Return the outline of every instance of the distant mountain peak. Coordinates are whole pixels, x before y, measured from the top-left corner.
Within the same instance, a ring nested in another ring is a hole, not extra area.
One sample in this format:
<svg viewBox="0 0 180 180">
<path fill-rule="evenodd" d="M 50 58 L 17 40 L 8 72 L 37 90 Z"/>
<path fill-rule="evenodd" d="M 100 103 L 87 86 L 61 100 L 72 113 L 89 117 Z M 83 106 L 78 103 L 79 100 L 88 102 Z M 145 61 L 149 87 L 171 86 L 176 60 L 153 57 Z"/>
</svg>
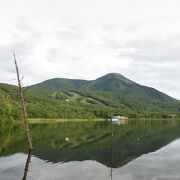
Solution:
<svg viewBox="0 0 180 180">
<path fill-rule="evenodd" d="M 103 76 L 106 76 L 119 77 L 120 75 L 120 77 L 124 77 L 124 76 L 118 73 L 108 73 Z"/>
<path fill-rule="evenodd" d="M 109 73 L 105 75 L 94 80 L 88 81 L 85 80 L 73 79 L 57 78 L 48 80 L 38 84 L 36 84 L 30 87 L 34 90 L 37 90 L 42 92 L 46 91 L 47 92 L 51 92 L 64 90 L 73 91 L 85 91 L 83 90 L 89 91 L 93 91 L 110 92 L 117 93 L 122 96 L 126 97 L 130 97 L 144 99 L 150 99 L 164 101 L 168 100 L 167 101 L 172 99 L 172 98 L 160 92 L 155 89 L 144 86 L 132 81 L 124 76 L 120 74 L 116 73 Z"/>
<path fill-rule="evenodd" d="M 138 84 L 134 82 L 127 78 L 121 74 L 117 73 L 109 73 L 95 80 L 102 79 L 117 80 L 122 81 L 128 84 Z"/>
</svg>

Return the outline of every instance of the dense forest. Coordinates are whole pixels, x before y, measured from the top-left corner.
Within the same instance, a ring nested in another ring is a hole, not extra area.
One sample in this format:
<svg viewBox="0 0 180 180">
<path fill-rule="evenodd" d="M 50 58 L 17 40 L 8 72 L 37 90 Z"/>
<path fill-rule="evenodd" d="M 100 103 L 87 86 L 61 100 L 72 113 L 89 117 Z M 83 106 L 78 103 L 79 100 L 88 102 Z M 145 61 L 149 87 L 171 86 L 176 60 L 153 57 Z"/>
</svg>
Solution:
<svg viewBox="0 0 180 180">
<path fill-rule="evenodd" d="M 88 119 L 103 118 L 107 119 L 110 113 L 109 102 L 109 97 L 111 97 L 111 100 L 114 114 L 121 114 L 133 118 L 149 117 L 153 118 L 160 117 L 164 114 L 174 112 L 173 105 L 160 104 L 156 103 L 141 102 L 135 99 L 131 98 L 123 98 L 113 93 L 94 92 L 86 91 L 58 91 L 48 96 L 31 90 L 25 91 L 25 98 L 27 105 L 28 114 L 29 118 L 57 118 L 70 119 L 77 118 L 81 119 L 83 118 Z M 21 119 L 21 112 L 20 99 L 18 95 L 18 91 L 17 87 L 9 85 L 4 84 L 0 84 L 1 91 L 0 92 L 0 120 L 4 122 L 7 121 L 17 120 Z M 178 109 L 175 113 L 178 114 Z"/>
<path fill-rule="evenodd" d="M 180 104 L 179 100 L 174 99 L 154 89 L 139 85 L 121 75 L 115 74 L 109 74 L 105 76 L 93 81 L 76 80 L 68 79 L 53 79 L 31 86 L 28 88 L 24 88 L 24 94 L 27 105 L 28 115 L 29 118 L 43 118 L 82 119 L 109 118 L 110 114 L 110 110 L 109 105 L 112 104 L 113 114 L 117 115 L 121 114 L 133 118 L 143 118 L 141 117 L 159 118 L 166 114 L 175 113 L 179 116 L 180 110 Z M 6 122 L 7 121 L 17 120 L 21 119 L 21 113 L 20 100 L 17 86 L 0 83 L 0 121 Z"/>
</svg>

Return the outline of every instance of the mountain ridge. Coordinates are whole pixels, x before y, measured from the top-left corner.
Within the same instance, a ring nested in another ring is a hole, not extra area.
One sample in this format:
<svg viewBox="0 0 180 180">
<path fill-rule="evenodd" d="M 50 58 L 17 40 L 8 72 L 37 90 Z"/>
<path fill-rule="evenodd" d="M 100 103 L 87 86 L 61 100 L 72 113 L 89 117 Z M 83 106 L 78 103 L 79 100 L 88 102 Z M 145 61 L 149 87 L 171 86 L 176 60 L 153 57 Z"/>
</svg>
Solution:
<svg viewBox="0 0 180 180">
<path fill-rule="evenodd" d="M 178 100 L 174 98 L 152 87 L 141 85 L 131 80 L 120 74 L 116 73 L 109 73 L 105 75 L 94 80 L 73 79 L 63 78 L 56 78 L 50 79 L 34 85 L 30 86 L 33 90 L 41 91 L 45 91 L 66 90 L 89 90 L 100 91 L 113 92 L 120 93 L 120 94 L 132 97 L 144 98 L 148 96 L 148 97 L 160 99 L 161 100 L 169 98 L 169 99 Z"/>
<path fill-rule="evenodd" d="M 166 114 L 175 113 L 180 115 L 180 101 L 173 98 L 151 87 L 144 86 L 132 81 L 129 79 L 117 73 L 111 73 L 94 80 L 81 80 L 77 79 L 55 78 L 30 86 L 24 95 L 27 104 L 28 114 L 30 118 L 86 118 L 90 119 L 97 118 L 108 118 L 109 114 L 109 105 L 110 97 L 114 115 L 122 114 L 131 118 L 144 117 L 157 117 L 159 118 Z M 18 96 L 18 86 L 0 83 L 0 121 L 4 119 L 20 119 L 21 115 L 20 100 Z"/>
</svg>

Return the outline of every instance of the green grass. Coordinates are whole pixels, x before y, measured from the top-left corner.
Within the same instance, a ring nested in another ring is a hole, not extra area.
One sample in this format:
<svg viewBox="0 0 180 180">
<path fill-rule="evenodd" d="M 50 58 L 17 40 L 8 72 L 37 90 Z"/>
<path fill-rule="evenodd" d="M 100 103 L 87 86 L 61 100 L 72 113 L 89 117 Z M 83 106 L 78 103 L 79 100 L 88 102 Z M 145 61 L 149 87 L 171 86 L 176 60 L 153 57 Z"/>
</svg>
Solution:
<svg viewBox="0 0 180 180">
<path fill-rule="evenodd" d="M 37 124 L 41 123 L 45 124 L 43 123 L 56 123 L 71 122 L 88 122 L 92 121 L 96 122 L 107 121 L 107 119 L 98 118 L 96 119 L 53 119 L 37 118 L 29 118 L 28 120 L 29 124 L 34 124 L 38 123 Z M 23 121 L 19 120 L 15 120 L 17 121 L 12 121 L 12 123 L 17 124 L 23 124 Z"/>
<path fill-rule="evenodd" d="M 28 120 L 29 124 L 39 124 L 43 123 L 41 124 L 50 123 L 56 123 L 73 122 L 100 122 L 111 121 L 108 119 L 99 118 L 93 119 L 53 119 L 37 118 L 29 118 Z M 170 119 L 169 118 L 165 119 L 161 118 L 162 119 L 154 118 L 147 118 L 143 120 L 141 119 L 131 119 L 133 118 L 129 119 L 129 121 L 136 121 L 140 120 L 138 121 L 142 123 L 144 122 L 145 123 L 149 121 L 157 121 L 168 122 L 172 122 L 172 123 L 176 121 L 176 122 L 180 122 L 180 118 Z M 23 121 L 21 120 L 15 120 L 17 121 L 13 121 L 10 123 L 17 124 L 23 124 Z"/>
</svg>

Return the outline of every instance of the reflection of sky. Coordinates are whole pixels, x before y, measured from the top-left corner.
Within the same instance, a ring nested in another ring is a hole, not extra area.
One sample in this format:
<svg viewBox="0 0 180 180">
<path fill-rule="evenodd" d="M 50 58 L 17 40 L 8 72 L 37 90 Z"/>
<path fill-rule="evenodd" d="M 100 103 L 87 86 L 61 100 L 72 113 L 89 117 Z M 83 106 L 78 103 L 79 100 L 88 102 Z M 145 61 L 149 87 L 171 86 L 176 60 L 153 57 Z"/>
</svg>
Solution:
<svg viewBox="0 0 180 180">
<path fill-rule="evenodd" d="M 113 170 L 113 180 L 151 180 L 180 180 L 180 138 L 170 144 L 155 152 L 144 155 L 129 163 L 125 166 Z M 65 180 L 80 180 L 78 179 L 87 180 L 103 180 L 110 179 L 110 169 L 103 165 L 95 161 L 89 161 L 61 163 L 51 164 L 53 163 L 48 163 L 36 157 L 32 157 L 30 167 L 28 174 L 28 179 L 31 180 Z M 23 154 L 15 154 L 15 155 L 7 157 L 0 158 L 0 180 L 9 180 L 22 179 L 24 167 L 26 161 L 27 155 Z"/>
</svg>

